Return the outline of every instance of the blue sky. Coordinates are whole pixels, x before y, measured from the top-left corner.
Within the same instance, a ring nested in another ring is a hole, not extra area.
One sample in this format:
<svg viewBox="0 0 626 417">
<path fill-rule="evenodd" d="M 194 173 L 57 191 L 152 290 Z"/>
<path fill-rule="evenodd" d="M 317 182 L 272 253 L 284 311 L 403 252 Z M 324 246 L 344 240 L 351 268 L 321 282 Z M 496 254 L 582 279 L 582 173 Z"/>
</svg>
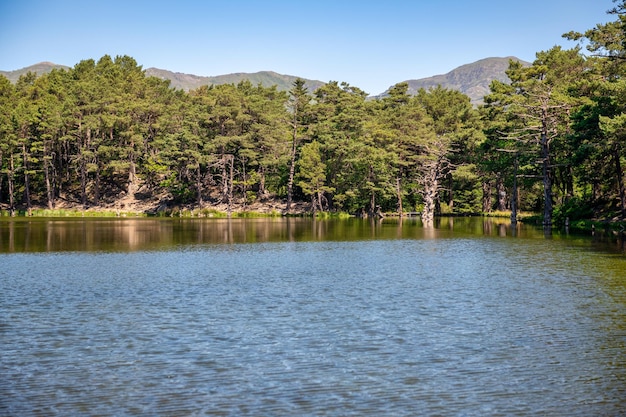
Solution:
<svg viewBox="0 0 626 417">
<path fill-rule="evenodd" d="M 445 73 L 461 65 L 489 57 L 514 56 L 532 62 L 536 52 L 549 49 L 556 45 L 575 46 L 560 35 L 571 30 L 582 31 L 615 19 L 605 12 L 614 5 L 611 0 L 332 0 L 221 0 L 188 1 L 128 0 L 0 0 L 0 70 L 15 70 L 43 61 L 72 66 L 84 59 L 97 59 L 104 55 L 129 55 L 145 68 L 154 67 L 205 76 L 267 70 L 324 81 L 345 81 L 372 94 L 378 94 L 397 82 Z"/>
</svg>

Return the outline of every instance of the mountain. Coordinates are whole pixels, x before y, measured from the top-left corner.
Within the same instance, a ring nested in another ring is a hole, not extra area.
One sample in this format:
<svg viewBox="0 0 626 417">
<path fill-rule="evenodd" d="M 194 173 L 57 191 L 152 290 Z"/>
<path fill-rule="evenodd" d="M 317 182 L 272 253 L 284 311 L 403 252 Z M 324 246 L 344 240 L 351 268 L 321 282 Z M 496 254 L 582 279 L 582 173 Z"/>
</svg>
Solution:
<svg viewBox="0 0 626 417">
<path fill-rule="evenodd" d="M 409 94 L 416 94 L 420 88 L 428 89 L 440 85 L 444 88 L 458 90 L 469 96 L 473 104 L 478 104 L 482 102 L 484 96 L 490 92 L 489 86 L 492 80 L 498 80 L 504 82 L 510 82 L 505 72 L 508 69 L 510 60 L 522 62 L 525 66 L 531 64 L 512 56 L 510 57 L 495 57 L 483 59 L 469 64 L 463 65 L 445 74 L 420 79 L 406 80 L 409 86 L 408 90 Z M 388 90 L 380 96 L 385 96 L 389 90 Z"/>
<path fill-rule="evenodd" d="M 495 57 L 480 60 L 469 64 L 463 65 L 445 74 L 419 79 L 407 80 L 409 87 L 409 94 L 416 94 L 420 88 L 426 89 L 440 85 L 445 88 L 458 90 L 466 94 L 470 97 L 473 104 L 480 104 L 484 96 L 490 92 L 489 87 L 491 81 L 495 79 L 505 82 L 509 81 L 505 73 L 508 68 L 510 60 L 521 61 L 525 66 L 530 64 L 515 57 Z M 298 77 L 269 71 L 264 71 L 253 73 L 236 73 L 214 76 L 201 76 L 176 72 L 155 68 L 149 68 L 145 70 L 146 75 L 169 80 L 173 88 L 181 89 L 186 91 L 195 89 L 203 85 L 236 84 L 244 80 L 248 80 L 254 85 L 260 84 L 267 87 L 275 85 L 281 90 L 289 90 Z M 48 62 L 44 62 L 18 70 L 12 71 L 0 71 L 5 76 L 14 84 L 20 76 L 29 71 L 34 72 L 40 75 L 50 72 L 53 68 L 68 69 L 69 67 Z M 312 92 L 325 83 L 319 81 L 305 79 L 308 90 Z M 383 93 L 375 97 L 384 97 L 389 91 Z"/>
<path fill-rule="evenodd" d="M 0 75 L 4 76 L 12 83 L 16 83 L 20 76 L 30 71 L 38 75 L 42 75 L 50 72 L 54 69 L 69 69 L 69 67 L 48 62 L 42 62 L 37 64 L 26 67 L 21 69 L 10 71 L 0 71 Z"/>
<path fill-rule="evenodd" d="M 171 81 L 171 86 L 178 89 L 187 90 L 192 90 L 204 85 L 237 84 L 244 80 L 248 80 L 254 85 L 260 84 L 266 87 L 270 87 L 276 85 L 279 90 L 289 90 L 293 86 L 293 82 L 299 77 L 289 75 L 285 75 L 270 71 L 264 71 L 253 73 L 237 73 L 215 76 L 200 76 L 176 72 L 155 68 L 149 68 L 145 70 L 147 76 L 152 76 L 163 79 L 167 79 Z M 312 92 L 326 83 L 315 80 L 306 80 L 305 86 Z"/>
<path fill-rule="evenodd" d="M 158 78 L 170 80 L 173 88 L 181 89 L 187 91 L 192 90 L 204 85 L 236 84 L 244 80 L 248 80 L 254 85 L 260 84 L 266 87 L 270 87 L 276 85 L 279 90 L 289 90 L 293 86 L 293 82 L 298 78 L 297 76 L 285 75 L 270 71 L 264 71 L 253 73 L 237 73 L 214 76 L 199 76 L 191 74 L 187 74 L 155 68 L 149 68 L 145 70 L 146 76 L 153 76 Z M 15 83 L 21 75 L 25 74 L 29 71 L 41 75 L 48 73 L 54 69 L 69 69 L 69 67 L 48 62 L 43 62 L 17 70 L 9 71 L 0 71 L 0 75 L 4 75 L 10 82 Z M 326 83 L 315 80 L 306 80 L 305 86 L 312 92 Z"/>
</svg>

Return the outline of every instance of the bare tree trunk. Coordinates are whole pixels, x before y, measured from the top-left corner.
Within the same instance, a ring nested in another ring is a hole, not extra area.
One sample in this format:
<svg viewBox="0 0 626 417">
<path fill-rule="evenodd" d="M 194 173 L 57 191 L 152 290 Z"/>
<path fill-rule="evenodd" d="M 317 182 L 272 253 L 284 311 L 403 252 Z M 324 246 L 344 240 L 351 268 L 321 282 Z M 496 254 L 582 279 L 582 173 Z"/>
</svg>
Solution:
<svg viewBox="0 0 626 417">
<path fill-rule="evenodd" d="M 549 149 L 549 145 L 547 133 L 547 125 L 546 118 L 544 118 L 542 128 L 541 140 L 542 158 L 542 171 L 544 191 L 544 208 L 543 225 L 546 229 L 552 226 L 552 214 L 553 210 L 552 203 L 552 184 L 550 160 Z"/>
<path fill-rule="evenodd" d="M 295 172 L 296 157 L 297 143 L 297 124 L 294 128 L 292 142 L 292 146 L 290 158 L 289 174 L 287 190 L 287 196 L 286 211 L 290 211 L 293 197 L 293 187 Z"/>
<path fill-rule="evenodd" d="M 433 221 L 436 208 L 437 195 L 438 189 L 438 176 L 436 167 L 432 167 L 426 175 L 424 183 L 424 206 L 421 217 L 423 223 L 431 225 Z"/>
<path fill-rule="evenodd" d="M 222 183 L 221 185 L 222 189 L 221 196 L 222 200 L 226 199 L 227 200 L 228 199 L 229 185 L 228 181 L 227 162 L 227 157 L 229 156 L 222 152 L 222 159 L 221 166 L 222 174 L 221 172 Z"/>
</svg>

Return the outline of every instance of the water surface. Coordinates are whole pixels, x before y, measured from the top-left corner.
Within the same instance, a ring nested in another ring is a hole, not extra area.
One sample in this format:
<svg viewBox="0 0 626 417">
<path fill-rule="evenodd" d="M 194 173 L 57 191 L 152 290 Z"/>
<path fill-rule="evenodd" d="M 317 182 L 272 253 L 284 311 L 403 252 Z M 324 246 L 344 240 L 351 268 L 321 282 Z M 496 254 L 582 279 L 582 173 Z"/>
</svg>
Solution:
<svg viewBox="0 0 626 417">
<path fill-rule="evenodd" d="M 520 226 L 514 229 L 478 219 L 455 219 L 426 230 L 416 221 L 372 223 L 360 220 L 315 222 L 303 219 L 239 220 L 183 219 L 89 220 L 0 221 L 0 394 L 0 415 L 251 415 L 373 415 L 520 415 L 623 415 L 626 411 L 626 259 L 618 242 L 557 234 L 547 238 L 541 230 Z"/>
</svg>

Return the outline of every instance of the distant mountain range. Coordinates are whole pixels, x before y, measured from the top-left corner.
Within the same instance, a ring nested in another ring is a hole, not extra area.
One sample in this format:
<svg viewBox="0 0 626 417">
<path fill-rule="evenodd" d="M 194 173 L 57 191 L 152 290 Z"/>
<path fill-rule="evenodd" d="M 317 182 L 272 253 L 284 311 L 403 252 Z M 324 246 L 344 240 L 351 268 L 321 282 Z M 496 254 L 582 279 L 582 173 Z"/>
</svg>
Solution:
<svg viewBox="0 0 626 417">
<path fill-rule="evenodd" d="M 294 81 L 298 78 L 297 76 L 285 75 L 270 71 L 262 71 L 254 73 L 236 73 L 214 76 L 200 76 L 176 72 L 155 68 L 149 68 L 145 71 L 147 75 L 170 80 L 173 88 L 181 89 L 186 91 L 195 89 L 203 85 L 237 84 L 244 80 L 248 80 L 254 85 L 260 84 L 266 87 L 270 87 L 276 85 L 279 90 L 288 90 L 292 88 Z M 319 81 L 306 79 L 302 78 L 306 81 L 305 85 L 309 91 L 313 91 L 326 83 Z"/>
<path fill-rule="evenodd" d="M 409 86 L 409 94 L 415 94 L 421 87 L 426 89 L 440 85 L 445 88 L 458 90 L 468 95 L 474 104 L 480 103 L 485 95 L 489 93 L 489 86 L 492 80 L 496 79 L 505 82 L 509 81 L 505 73 L 510 60 L 519 61 L 526 65 L 530 64 L 515 57 L 497 57 L 483 59 L 469 64 L 463 65 L 445 74 L 420 79 L 406 80 Z M 243 80 L 248 80 L 255 85 L 260 84 L 267 87 L 276 85 L 279 90 L 289 90 L 298 76 L 285 75 L 270 71 L 264 71 L 253 73 L 237 73 L 215 76 L 200 76 L 175 72 L 154 68 L 149 68 L 145 70 L 146 75 L 170 80 L 173 88 L 181 89 L 186 91 L 195 89 L 203 85 L 236 84 Z M 20 75 L 27 73 L 28 71 L 42 74 L 50 72 L 53 68 L 68 69 L 69 67 L 48 62 L 44 62 L 21 69 L 12 71 L 0 71 L 0 73 L 15 83 Z M 322 81 L 305 79 L 307 88 L 312 91 L 323 85 Z M 375 97 L 384 97 L 387 91 Z"/>
</svg>

